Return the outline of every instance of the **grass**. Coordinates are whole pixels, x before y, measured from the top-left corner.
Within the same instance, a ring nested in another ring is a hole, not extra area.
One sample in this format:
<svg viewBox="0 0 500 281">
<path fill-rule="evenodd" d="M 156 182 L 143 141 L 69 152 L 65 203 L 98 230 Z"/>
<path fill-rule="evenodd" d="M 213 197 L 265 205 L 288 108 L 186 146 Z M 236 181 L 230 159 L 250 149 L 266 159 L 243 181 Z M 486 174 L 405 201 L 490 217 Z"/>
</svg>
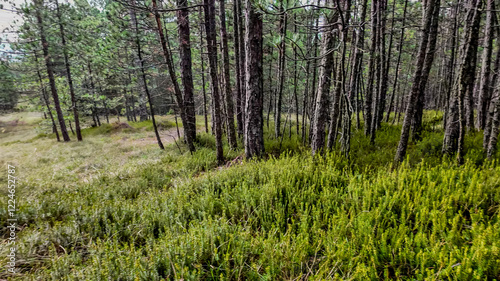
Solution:
<svg viewBox="0 0 500 281">
<path fill-rule="evenodd" d="M 377 280 L 381 279 L 418 280 L 491 280 L 500 278 L 500 176 L 498 161 L 484 162 L 480 149 L 482 136 L 478 133 L 467 136 L 467 164 L 459 166 L 439 157 L 442 131 L 427 125 L 423 142 L 409 144 L 409 159 L 395 171 L 391 166 L 400 132 L 399 126 L 383 126 L 378 133 L 375 146 L 360 132 L 353 133 L 351 161 L 333 152 L 321 157 L 311 157 L 309 149 L 300 145 L 296 135 L 275 141 L 266 131 L 266 161 L 241 161 L 242 148 L 232 152 L 225 143 L 227 165 L 217 167 L 213 136 L 205 133 L 198 133 L 197 151 L 191 155 L 181 142 L 180 150 L 171 141 L 164 152 L 158 149 L 147 123 L 130 123 L 131 130 L 90 128 L 84 142 L 57 143 L 52 139 L 41 137 L 29 143 L 12 143 L 0 146 L 3 167 L 7 162 L 17 164 L 20 181 L 16 195 L 19 200 L 18 259 L 19 274 L 0 277 L 23 280 L 260 280 Z M 2 189 L 0 215 L 6 218 L 6 193 Z M 6 256 L 7 247 L 0 245 L 0 260 Z M 433 113 L 426 113 L 426 124 L 432 123 Z M 0 234 L 5 238 L 8 229 L 2 227 Z M 4 182 L 6 178 L 3 170 L 0 174 Z"/>
</svg>

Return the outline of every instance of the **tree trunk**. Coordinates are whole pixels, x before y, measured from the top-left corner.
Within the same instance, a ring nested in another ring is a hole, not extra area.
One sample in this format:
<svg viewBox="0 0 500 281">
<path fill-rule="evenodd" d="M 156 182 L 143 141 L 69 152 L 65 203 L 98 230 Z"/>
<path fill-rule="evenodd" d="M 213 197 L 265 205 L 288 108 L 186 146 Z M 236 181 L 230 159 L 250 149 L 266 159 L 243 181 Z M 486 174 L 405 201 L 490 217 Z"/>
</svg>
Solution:
<svg viewBox="0 0 500 281">
<path fill-rule="evenodd" d="M 151 97 L 148 86 L 147 85 L 147 81 L 144 64 L 144 61 L 142 57 L 142 53 L 140 41 L 138 32 L 138 28 L 137 21 L 135 21 L 136 26 L 135 27 L 135 38 L 137 50 L 137 56 L 139 60 L 140 64 L 140 68 L 142 80 L 144 85 L 144 89 L 146 94 L 147 99 L 150 109 L 151 116 L 153 127 L 157 141 L 158 145 L 159 145 L 160 149 L 164 149 L 164 147 L 160 137 L 155 119 L 155 115 Z M 109 119 L 108 122 L 109 124 Z"/>
<path fill-rule="evenodd" d="M 486 109 L 488 109 L 486 119 L 484 131 L 483 143 L 483 147 L 484 151 L 487 151 L 490 140 L 491 133 L 493 120 L 495 109 L 495 104 L 491 98 Z M 492 88 L 492 97 L 495 96 L 498 98 L 499 94 L 498 89 L 493 87 L 500 82 L 500 40 L 497 40 L 497 52 L 495 61 L 493 74 L 491 78 L 491 82 Z M 496 29 L 500 33 L 500 29 Z M 499 103 L 498 99 L 495 103 Z"/>
<path fill-rule="evenodd" d="M 495 0 L 486 0 L 487 5 L 486 10 L 486 21 L 484 35 L 484 47 L 482 55 L 481 72 L 481 77 L 479 89 L 479 95 L 477 117 L 477 125 L 478 129 L 485 129 L 486 119 L 488 112 L 488 105 L 490 101 L 491 97 L 492 88 L 490 85 L 492 50 L 493 48 L 494 17 L 496 16 L 494 9 L 495 9 Z"/>
<path fill-rule="evenodd" d="M 195 109 L 193 87 L 192 64 L 191 51 L 189 17 L 189 12 L 187 8 L 187 0 L 177 0 L 177 5 L 179 9 L 177 12 L 177 17 L 179 41 L 180 63 L 181 79 L 184 90 L 183 101 L 183 106 L 185 113 L 185 120 L 183 120 L 184 134 L 187 141 L 189 139 L 188 143 L 193 143 L 196 139 L 196 124 Z"/>
<path fill-rule="evenodd" d="M 140 117 L 140 121 L 144 121 L 148 118 L 146 102 L 147 96 L 146 98 L 145 89 L 146 85 L 142 85 L 139 81 L 139 100 L 138 111 Z M 135 32 L 133 33 L 138 33 L 139 31 L 137 28 L 138 24 L 136 14 L 134 9 L 135 5 L 135 0 L 129 0 L 130 8 L 129 7 L 130 21 L 130 28 Z M 140 69 L 141 65 L 141 61 L 138 57 L 137 53 L 134 53 L 134 61 L 135 69 Z M 138 81 L 142 80 L 140 73 L 138 76 Z M 137 44 L 137 40 L 133 41 Z M 136 51 L 138 46 L 135 46 Z"/>
<path fill-rule="evenodd" d="M 424 85 L 420 85 L 419 94 L 416 104 L 413 118 L 412 119 L 412 136 L 413 140 L 417 141 L 421 141 L 422 127 L 423 113 L 425 98 L 425 93 L 426 83 L 422 84 Z M 437 40 L 438 24 L 438 15 L 434 17 L 431 26 L 431 30 L 429 30 L 429 34 L 433 34 L 429 38 L 423 72 L 422 73 L 426 76 L 422 81 L 427 81 L 428 75 L 432 67 L 436 45 Z M 435 9 L 435 13 L 439 13 L 439 11 Z"/>
<path fill-rule="evenodd" d="M 279 59 L 278 62 L 279 65 L 278 70 L 278 85 L 276 102 L 275 119 L 275 137 L 279 138 L 281 131 L 281 116 L 282 98 L 284 85 L 285 67 L 286 62 L 285 58 L 286 48 L 286 41 L 287 19 L 287 15 L 284 11 L 283 5 L 283 1 L 280 1 L 280 11 L 283 13 L 280 17 L 279 29 L 280 37 Z"/>
<path fill-rule="evenodd" d="M 215 28 L 215 0 L 204 0 L 205 18 L 205 27 L 207 38 L 207 44 L 209 60 L 209 70 L 211 79 L 212 101 L 214 114 L 212 116 L 214 124 L 216 143 L 217 160 L 219 164 L 222 164 L 224 160 L 222 142 L 222 131 L 221 106 L 221 101 L 219 93 L 219 83 L 217 73 L 217 46 Z"/>
<path fill-rule="evenodd" d="M 459 4 L 456 4 L 454 8 L 452 18 L 453 26 L 451 32 L 451 41 L 450 45 L 451 53 L 449 61 L 448 61 L 446 77 L 447 84 L 446 95 L 446 105 L 443 119 L 443 123 L 445 134 L 444 133 L 442 153 L 449 155 L 457 151 L 458 131 L 458 115 L 457 108 L 458 106 L 455 93 L 454 95 L 455 86 L 453 82 L 455 78 L 454 76 L 455 70 L 456 54 L 457 44 L 459 40 L 457 40 L 458 34 L 458 24 L 457 20 L 458 18 Z"/>
<path fill-rule="evenodd" d="M 371 40 L 370 55 L 368 67 L 369 71 L 366 91 L 365 96 L 365 101 L 364 110 L 365 112 L 364 117 L 365 126 L 364 130 L 366 136 L 370 135 L 372 131 L 372 121 L 373 104 L 372 104 L 374 93 L 374 82 L 376 74 L 377 52 L 377 48 L 378 30 L 377 25 L 378 3 L 372 0 L 371 7 Z"/>
<path fill-rule="evenodd" d="M 245 61 L 246 89 L 245 116 L 245 135 L 244 133 L 245 152 L 247 158 L 260 157 L 265 153 L 263 133 L 263 90 L 262 86 L 263 74 L 263 68 L 262 63 L 263 55 L 262 51 L 263 33 L 263 27 L 262 14 L 257 11 L 252 5 L 252 0 L 246 0 L 246 32 L 245 39 L 246 57 Z"/>
<path fill-rule="evenodd" d="M 333 70 L 333 54 L 332 50 L 334 43 L 334 39 L 331 25 L 336 21 L 331 11 L 326 20 L 326 25 L 329 25 L 325 30 L 322 36 L 321 61 L 319 71 L 319 78 L 316 102 L 313 121 L 312 140 L 311 139 L 312 154 L 320 153 L 324 149 L 325 141 L 325 123 L 328 118 L 329 97 L 329 93 L 331 82 L 331 78 Z M 332 3 L 327 1 L 326 6 Z"/>
<path fill-rule="evenodd" d="M 351 74 L 349 90 L 349 99 L 356 99 L 356 112 L 359 112 L 357 106 L 358 94 L 360 91 L 360 86 L 359 88 L 362 72 L 363 51 L 364 45 L 364 37 L 365 29 L 364 24 L 366 16 L 367 6 L 367 0 L 363 0 L 361 10 L 361 14 L 359 20 L 361 24 L 357 30 L 356 37 L 356 43 L 355 52 L 353 58 L 353 64 Z M 359 116 L 356 121 L 359 125 Z"/>
<path fill-rule="evenodd" d="M 426 84 L 429 72 L 424 72 L 424 67 L 427 63 L 431 65 L 435 51 L 427 48 L 431 46 L 427 43 L 433 39 L 433 37 L 437 36 L 437 28 L 432 27 L 433 25 L 437 26 L 440 6 L 440 0 L 428 0 L 423 19 L 423 28 L 421 33 L 421 37 L 414 78 L 404 119 L 400 139 L 394 161 L 396 166 L 403 161 L 406 153 L 410 131 L 411 124 L 416 108 L 416 103 L 420 95 L 422 94 Z M 430 68 L 425 68 L 425 71 L 430 71 Z"/>
<path fill-rule="evenodd" d="M 82 138 L 79 117 L 78 110 L 76 100 L 71 73 L 71 69 L 68 54 L 66 47 L 66 42 L 63 23 L 62 22 L 58 1 L 55 1 L 56 4 L 58 21 L 59 21 L 59 28 L 61 36 L 63 52 L 64 56 L 65 65 L 70 93 L 73 113 L 74 117 L 76 133 L 78 141 L 82 141 Z"/>
<path fill-rule="evenodd" d="M 487 154 L 488 160 L 492 158 L 496 152 L 496 148 L 498 140 L 498 136 L 500 131 L 500 99 L 498 100 L 497 100 L 492 119 L 491 123 L 491 131 L 489 139 L 489 141 L 487 149 Z"/>
<path fill-rule="evenodd" d="M 36 51 L 34 51 L 35 61 L 36 70 L 38 78 L 38 82 L 39 82 L 43 100 L 50 118 L 51 120 L 52 128 L 54 134 L 55 132 L 58 143 L 60 141 L 60 137 L 59 134 L 50 106 L 50 102 L 46 92 L 40 72 L 38 68 L 38 57 Z"/>
<path fill-rule="evenodd" d="M 241 106 L 242 132 L 244 136 L 245 129 L 244 127 L 246 123 L 246 112 L 245 114 L 246 102 L 246 57 L 245 34 L 245 27 L 243 21 L 243 11 L 242 4 L 241 0 L 234 0 L 234 3 L 237 7 L 237 14 L 236 14 L 238 22 L 238 34 L 239 38 L 235 38 L 235 42 L 237 39 L 239 42 L 239 63 L 240 73 L 241 99 L 241 103 L 240 108 Z"/>
<path fill-rule="evenodd" d="M 242 114 L 243 116 L 242 97 L 242 87 L 245 87 L 242 83 L 241 71 L 240 66 L 240 57 L 239 24 L 238 18 L 239 14 L 239 9 L 237 1 L 233 1 L 233 25 L 234 47 L 235 66 L 236 74 L 236 114 L 237 132 L 239 137 L 243 137 L 243 121 Z"/>
<path fill-rule="evenodd" d="M 393 85 L 393 89 L 391 98 L 387 112 L 387 114 L 385 122 L 389 122 L 389 120 L 391 112 L 393 105 L 393 101 L 395 97 L 398 80 L 400 64 L 401 60 L 402 50 L 404 41 L 405 21 L 406 21 L 407 7 L 408 1 L 405 1 L 403 15 L 402 21 L 402 25 L 400 37 L 398 48 L 398 57 L 395 70 L 395 75 Z"/>
<path fill-rule="evenodd" d="M 157 31 L 159 35 L 164 57 L 171 80 L 174 87 L 174 93 L 176 100 L 177 105 L 180 110 L 181 119 L 184 125 L 185 139 L 191 153 L 195 151 L 194 140 L 191 134 L 186 134 L 186 128 L 184 124 L 190 123 L 186 118 L 186 114 L 182 94 L 178 82 L 169 48 L 168 49 L 167 40 L 164 34 L 161 22 L 157 4 L 156 0 L 152 0 L 153 7 L 156 21 L 157 25 Z"/>
<path fill-rule="evenodd" d="M 467 14 L 467 24 L 463 44 L 463 50 L 461 54 L 463 57 L 463 62 L 460 70 L 457 95 L 459 119 L 459 131 L 457 151 L 457 161 L 459 164 L 463 164 L 464 148 L 464 139 L 467 128 L 466 127 L 468 120 L 466 113 L 465 100 L 466 94 L 471 93 L 474 85 L 476 58 L 476 54 L 478 43 L 478 37 L 480 18 L 480 9 L 482 5 L 482 0 L 474 0 Z M 469 100 L 472 98 L 470 95 Z"/>
<path fill-rule="evenodd" d="M 224 89 L 223 93 L 225 101 L 226 112 L 227 120 L 227 134 L 229 145 L 233 148 L 237 147 L 236 133 L 234 123 L 234 106 L 231 85 L 230 73 L 229 52 L 225 16 L 225 0 L 220 0 L 219 14 L 221 29 L 220 28 L 221 36 L 221 46 L 222 52 L 223 70 L 222 75 L 224 83 Z"/>
<path fill-rule="evenodd" d="M 200 49 L 201 71 L 202 84 L 203 102 L 203 109 L 205 128 L 205 132 L 208 133 L 208 123 L 207 102 L 207 98 L 205 84 L 205 63 L 204 58 L 203 31 L 203 26 L 202 13 L 200 8 L 199 11 L 199 16 L 200 22 L 199 22 L 200 44 Z"/>
<path fill-rule="evenodd" d="M 48 51 L 49 47 L 45 35 L 45 31 L 41 14 L 41 9 L 43 8 L 43 4 L 42 0 L 34 0 L 36 12 L 36 16 L 40 33 L 40 37 L 44 56 L 49 80 L 49 84 L 51 89 L 52 96 L 54 101 L 54 105 L 58 119 L 63 139 L 66 142 L 70 141 L 65 122 L 62 110 L 61 110 L 59 98 L 57 92 L 54 75 L 53 68 L 53 63 L 50 55 Z"/>
</svg>

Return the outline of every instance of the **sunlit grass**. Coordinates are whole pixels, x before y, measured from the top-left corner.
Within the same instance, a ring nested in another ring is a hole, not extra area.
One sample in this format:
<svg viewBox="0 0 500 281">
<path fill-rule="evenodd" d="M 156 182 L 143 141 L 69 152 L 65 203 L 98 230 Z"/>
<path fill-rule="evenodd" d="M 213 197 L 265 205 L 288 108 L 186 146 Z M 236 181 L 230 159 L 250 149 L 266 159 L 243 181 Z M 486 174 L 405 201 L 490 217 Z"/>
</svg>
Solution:
<svg viewBox="0 0 500 281">
<path fill-rule="evenodd" d="M 177 140 L 179 146 L 165 137 L 166 151 L 158 149 L 150 121 L 129 123 L 129 127 L 112 124 L 86 129 L 83 142 L 57 143 L 52 136 L 33 139 L 30 143 L 12 143 L 0 146 L 2 167 L 7 163 L 15 164 L 20 181 L 16 194 L 19 200 L 19 269 L 23 272 L 16 279 L 55 280 L 239 280 L 285 280 L 308 279 L 320 280 L 435 279 L 452 280 L 491 279 L 499 277 L 500 249 L 500 169 L 496 161 L 484 163 L 481 147 L 482 133 L 469 134 L 466 140 L 467 164 L 459 167 L 451 161 L 441 159 L 442 131 L 428 127 L 441 118 L 433 112 L 426 112 L 424 140 L 409 145 L 408 160 L 395 171 L 391 166 L 402 127 L 383 124 L 373 146 L 361 130 L 353 132 L 350 161 L 335 151 L 314 159 L 293 128 L 290 140 L 287 127 L 283 140 L 274 138 L 274 126 L 265 132 L 266 158 L 259 161 L 242 161 L 243 145 L 240 138 L 238 150 L 230 150 L 224 137 L 225 165 L 217 166 L 214 137 L 209 133 L 198 132 L 195 153 L 190 154 L 182 141 Z M 161 131 L 176 133 L 170 116 L 158 118 L 169 128 Z M 6 192 L 1 190 L 0 215 L 6 217 Z M 0 247 L 0 259 L 5 259 L 7 248 L 4 243 Z M 197 125 L 204 124 L 203 117 L 197 117 Z M 5 171 L 0 171 L 1 178 L 5 182 Z"/>
</svg>

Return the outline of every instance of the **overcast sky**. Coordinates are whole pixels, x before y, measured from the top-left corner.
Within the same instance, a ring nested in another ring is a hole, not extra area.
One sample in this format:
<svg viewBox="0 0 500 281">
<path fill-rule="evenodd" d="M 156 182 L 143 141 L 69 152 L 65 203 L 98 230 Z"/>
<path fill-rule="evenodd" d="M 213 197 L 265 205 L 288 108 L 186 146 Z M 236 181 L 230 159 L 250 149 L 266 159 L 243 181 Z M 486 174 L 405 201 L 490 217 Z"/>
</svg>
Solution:
<svg viewBox="0 0 500 281">
<path fill-rule="evenodd" d="M 18 38 L 15 33 L 12 33 L 16 30 L 10 27 L 14 24 L 14 19 L 19 21 L 14 25 L 19 26 L 21 17 L 11 10 L 14 10 L 20 7 L 26 0 L 9 0 L 9 2 L 14 2 L 15 6 L 14 8 L 11 3 L 5 3 L 4 1 L 0 0 L 0 4 L 3 5 L 3 9 L 0 9 L 0 39 L 1 43 L 0 46 L 0 50 L 7 50 L 7 51 L 11 50 L 9 44 L 5 41 L 14 41 Z"/>
</svg>

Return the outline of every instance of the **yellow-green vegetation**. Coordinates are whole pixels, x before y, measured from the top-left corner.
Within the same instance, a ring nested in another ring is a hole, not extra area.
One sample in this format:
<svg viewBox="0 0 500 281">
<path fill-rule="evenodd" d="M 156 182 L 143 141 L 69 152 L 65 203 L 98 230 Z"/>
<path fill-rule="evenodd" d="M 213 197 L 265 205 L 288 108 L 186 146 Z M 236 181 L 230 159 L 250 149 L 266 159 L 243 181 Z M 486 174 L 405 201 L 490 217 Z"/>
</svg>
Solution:
<svg viewBox="0 0 500 281">
<path fill-rule="evenodd" d="M 14 276 L 2 272 L 0 278 L 39 280 L 321 280 L 374 280 L 385 279 L 426 280 L 500 280 L 500 167 L 496 161 L 484 162 L 481 153 L 481 133 L 470 134 L 467 139 L 467 163 L 461 167 L 439 157 L 442 132 L 432 125 L 434 113 L 427 113 L 424 141 L 410 145 L 408 160 L 396 170 L 390 167 L 399 136 L 400 126 L 384 126 L 378 133 L 375 147 L 360 131 L 353 134 L 351 161 L 335 153 L 312 158 L 308 148 L 300 146 L 296 135 L 281 141 L 265 135 L 267 159 L 259 161 L 241 161 L 242 151 L 224 147 L 228 164 L 217 168 L 213 136 L 200 132 L 196 151 L 192 156 L 180 142 L 181 152 L 171 139 L 164 151 L 159 150 L 146 122 L 123 128 L 110 127 L 86 129 L 84 142 L 56 143 L 54 138 L 40 137 L 27 143 L 17 142 L 0 144 L 2 167 L 9 163 L 16 165 L 20 182 L 16 195 L 18 199 L 18 267 L 22 272 Z M 2 188 L 0 212 L 2 218 L 6 217 L 6 192 Z M 167 121 L 161 137 L 176 131 Z M 0 249 L 0 259 L 5 260 L 7 249 L 3 243 Z M 6 182 L 6 169 L 0 172 L 2 182 Z M 5 237 L 7 230 L 2 227 L 1 234 Z"/>
</svg>

